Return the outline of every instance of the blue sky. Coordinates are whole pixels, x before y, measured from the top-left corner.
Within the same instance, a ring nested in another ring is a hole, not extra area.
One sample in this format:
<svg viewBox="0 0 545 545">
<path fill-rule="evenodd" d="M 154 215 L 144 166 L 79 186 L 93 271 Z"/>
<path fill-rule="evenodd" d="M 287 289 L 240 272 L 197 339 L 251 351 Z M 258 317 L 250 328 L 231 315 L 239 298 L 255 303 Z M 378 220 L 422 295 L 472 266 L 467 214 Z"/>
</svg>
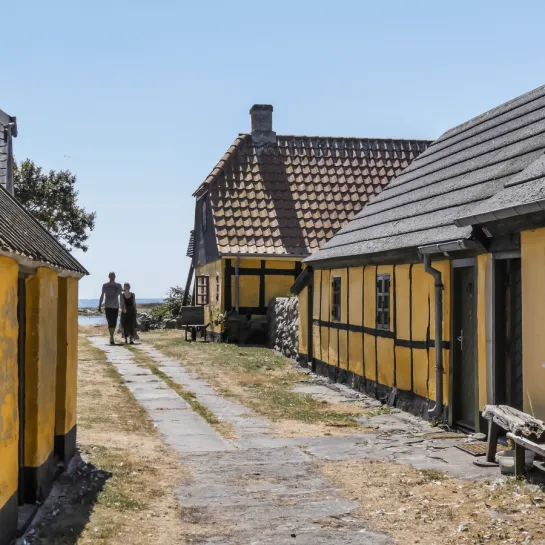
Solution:
<svg viewBox="0 0 545 545">
<path fill-rule="evenodd" d="M 161 297 L 171 285 L 184 284 L 189 264 L 185 254 L 194 208 L 191 195 L 239 133 L 250 130 L 249 108 L 255 103 L 274 104 L 274 129 L 281 134 L 335 135 L 368 137 L 435 138 L 447 129 L 501 103 L 545 83 L 543 29 L 545 3 L 525 1 L 523 9 L 515 9 L 513 2 L 345 1 L 199 2 L 123 0 L 63 1 L 16 0 L 2 7 L 3 54 L 0 75 L 0 108 L 17 117 L 20 132 L 14 147 L 18 160 L 28 157 L 48 169 L 69 169 L 77 175 L 81 204 L 99 214 L 87 254 L 75 254 L 92 274 L 80 283 L 81 298 L 97 297 L 110 269 L 116 270 L 120 281 L 130 281 L 140 297 Z"/>
</svg>

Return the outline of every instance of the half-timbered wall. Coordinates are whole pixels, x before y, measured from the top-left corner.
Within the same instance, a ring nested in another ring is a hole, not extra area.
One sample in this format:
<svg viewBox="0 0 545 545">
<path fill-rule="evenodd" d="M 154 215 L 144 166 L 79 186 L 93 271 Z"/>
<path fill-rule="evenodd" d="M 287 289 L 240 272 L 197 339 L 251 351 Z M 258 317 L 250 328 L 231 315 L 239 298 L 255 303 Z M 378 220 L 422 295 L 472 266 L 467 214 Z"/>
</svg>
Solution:
<svg viewBox="0 0 545 545">
<path fill-rule="evenodd" d="M 398 393 L 409 392 L 425 400 L 435 400 L 434 302 L 433 278 L 425 272 L 422 264 L 405 264 L 401 265 L 365 266 L 314 271 L 312 311 L 312 354 L 317 366 L 335 379 L 344 374 L 355 375 L 355 381 L 361 381 L 360 388 L 372 393 L 383 394 L 396 387 Z M 434 264 L 442 273 L 444 285 L 443 357 L 444 371 L 444 402 L 448 402 L 450 335 L 450 262 L 445 260 Z M 390 329 L 377 328 L 377 278 L 381 275 L 390 275 Z M 300 294 L 300 354 L 307 354 L 308 322 L 305 318 L 308 295 L 306 287 Z M 341 299 L 340 318 L 337 322 L 332 319 L 332 285 L 334 277 L 341 278 Z"/>
</svg>

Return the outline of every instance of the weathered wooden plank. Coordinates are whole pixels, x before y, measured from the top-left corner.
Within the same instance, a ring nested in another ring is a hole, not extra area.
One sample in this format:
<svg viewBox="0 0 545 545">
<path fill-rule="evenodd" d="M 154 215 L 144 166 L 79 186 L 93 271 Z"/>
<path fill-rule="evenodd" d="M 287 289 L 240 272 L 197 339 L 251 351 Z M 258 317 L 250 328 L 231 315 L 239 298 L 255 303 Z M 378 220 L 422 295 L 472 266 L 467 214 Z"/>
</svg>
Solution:
<svg viewBox="0 0 545 545">
<path fill-rule="evenodd" d="M 517 436 L 511 433 L 507 433 L 507 438 L 512 440 L 516 444 L 521 446 L 528 450 L 530 450 L 535 453 L 540 455 L 545 456 L 545 444 L 538 444 L 521 436 Z"/>
<path fill-rule="evenodd" d="M 545 438 L 545 422 L 542 421 L 511 407 L 504 405 L 486 405 L 483 412 L 483 417 L 492 420 L 502 428 L 517 436 L 523 436 L 529 438 L 535 438 L 538 442 Z"/>
</svg>

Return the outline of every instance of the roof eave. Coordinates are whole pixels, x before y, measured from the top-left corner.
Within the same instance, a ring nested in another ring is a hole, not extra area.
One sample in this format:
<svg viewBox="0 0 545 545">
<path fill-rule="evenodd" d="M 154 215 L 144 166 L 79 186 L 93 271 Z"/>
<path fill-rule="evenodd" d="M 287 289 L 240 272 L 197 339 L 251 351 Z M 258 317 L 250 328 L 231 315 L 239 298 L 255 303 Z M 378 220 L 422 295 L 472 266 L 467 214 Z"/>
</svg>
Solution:
<svg viewBox="0 0 545 545">
<path fill-rule="evenodd" d="M 260 252 L 253 253 L 235 252 L 219 252 L 220 257 L 225 258 L 249 258 L 272 259 L 302 260 L 305 260 L 310 254 L 299 255 L 290 253 L 282 254 L 272 254 Z"/>
<path fill-rule="evenodd" d="M 468 250 L 479 250 L 481 247 L 479 243 L 470 239 L 459 239 L 457 240 L 451 241 L 427 245 L 418 247 L 418 253 L 422 256 L 426 255 L 441 254 L 446 255 L 454 252 Z"/>
<path fill-rule="evenodd" d="M 469 226 L 478 224 L 482 224 L 528 214 L 545 211 L 545 200 L 539 200 L 524 204 L 479 214 L 472 215 L 456 219 L 454 222 L 456 226 L 461 227 Z"/>
<path fill-rule="evenodd" d="M 77 271 L 63 268 L 48 262 L 36 260 L 22 254 L 15 252 L 0 250 L 0 256 L 9 258 L 18 263 L 22 267 L 29 269 L 36 269 L 39 267 L 43 267 L 51 269 L 57 272 L 60 277 L 71 277 L 78 280 L 90 274 L 87 270 Z"/>
</svg>

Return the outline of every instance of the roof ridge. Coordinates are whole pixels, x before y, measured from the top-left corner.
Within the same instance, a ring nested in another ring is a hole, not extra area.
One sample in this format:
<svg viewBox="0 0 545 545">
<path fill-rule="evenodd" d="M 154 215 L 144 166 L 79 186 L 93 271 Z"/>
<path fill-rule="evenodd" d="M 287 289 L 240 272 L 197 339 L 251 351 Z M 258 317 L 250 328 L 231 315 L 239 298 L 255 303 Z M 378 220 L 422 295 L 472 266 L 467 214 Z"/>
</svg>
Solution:
<svg viewBox="0 0 545 545">
<path fill-rule="evenodd" d="M 505 114 L 525 105 L 540 99 L 545 95 L 545 84 L 534 89 L 506 101 L 501 104 L 483 112 L 468 120 L 444 132 L 437 140 L 437 142 L 443 142 L 442 138 L 446 136 L 445 141 L 454 136 L 461 134 L 467 130 L 474 128 L 486 121 Z M 524 100 L 534 93 L 538 93 L 536 97 L 529 100 Z M 503 110 L 496 115 L 492 115 L 500 110 Z M 544 91 L 542 94 L 538 92 Z"/>
<path fill-rule="evenodd" d="M 360 137 L 324 136 L 288 135 L 277 135 L 277 140 L 288 139 L 329 140 L 340 141 L 351 141 L 361 143 L 399 143 L 416 145 L 419 150 L 427 148 L 434 140 L 412 139 L 378 138 Z M 235 154 L 244 144 L 250 143 L 251 137 L 251 133 L 238 133 L 236 138 L 209 174 L 192 195 L 197 198 L 203 192 L 206 187 L 213 183 L 222 172 Z M 255 145 L 252 141 L 252 146 L 260 148 L 275 147 L 269 143 Z"/>
<path fill-rule="evenodd" d="M 351 140 L 387 141 L 415 142 L 422 143 L 430 143 L 435 141 L 432 139 L 420 139 L 402 138 L 380 137 L 371 137 L 349 136 L 318 135 L 286 134 L 277 134 L 277 138 L 296 138 L 319 139 Z M 251 137 L 251 133 L 238 133 L 238 137 Z"/>
</svg>

